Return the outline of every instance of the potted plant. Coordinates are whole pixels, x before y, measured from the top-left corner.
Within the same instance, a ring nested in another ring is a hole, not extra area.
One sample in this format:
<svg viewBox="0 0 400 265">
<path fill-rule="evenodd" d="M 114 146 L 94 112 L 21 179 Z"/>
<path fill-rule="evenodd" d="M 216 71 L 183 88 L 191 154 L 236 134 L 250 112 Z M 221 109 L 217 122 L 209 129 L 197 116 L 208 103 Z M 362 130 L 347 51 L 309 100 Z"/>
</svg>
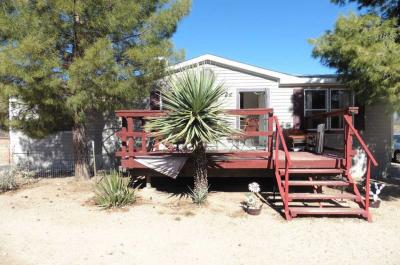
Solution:
<svg viewBox="0 0 400 265">
<path fill-rule="evenodd" d="M 247 195 L 246 200 L 244 203 L 244 208 L 247 213 L 251 215 L 259 215 L 261 212 L 262 207 L 262 203 L 257 195 L 260 191 L 260 187 L 258 183 L 254 182 L 248 185 L 249 190 L 251 193 Z"/>
</svg>

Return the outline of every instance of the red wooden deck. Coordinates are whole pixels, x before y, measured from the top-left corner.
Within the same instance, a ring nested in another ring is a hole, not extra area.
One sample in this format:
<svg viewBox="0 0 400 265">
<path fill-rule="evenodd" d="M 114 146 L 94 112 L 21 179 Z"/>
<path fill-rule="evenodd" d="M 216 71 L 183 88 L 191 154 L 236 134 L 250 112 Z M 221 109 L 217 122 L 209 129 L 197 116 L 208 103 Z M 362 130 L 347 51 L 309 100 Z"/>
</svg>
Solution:
<svg viewBox="0 0 400 265">
<path fill-rule="evenodd" d="M 265 117 L 266 125 L 264 130 L 244 132 L 240 139 L 254 137 L 266 137 L 265 146 L 258 146 L 256 150 L 215 151 L 210 150 L 207 154 L 209 165 L 209 176 L 242 176 L 239 172 L 250 173 L 254 177 L 256 172 L 261 176 L 272 176 L 276 178 L 276 182 L 283 206 L 282 211 L 288 221 L 299 215 L 347 215 L 360 216 L 371 222 L 369 208 L 370 168 L 378 164 L 353 124 L 353 115 L 357 114 L 358 109 L 353 107 L 330 113 L 318 114 L 324 116 L 342 116 L 345 126 L 343 131 L 344 139 L 343 153 L 329 153 L 317 154 L 310 152 L 289 152 L 283 132 L 277 117 L 273 115 L 272 109 L 226 110 L 229 115 Z M 122 117 L 123 128 L 116 134 L 121 140 L 121 149 L 117 154 L 121 159 L 121 167 L 132 171 L 134 175 L 148 175 L 155 176 L 160 174 L 137 161 L 143 158 L 152 158 L 156 159 L 170 157 L 189 157 L 180 172 L 180 176 L 193 176 L 193 169 L 190 151 L 179 151 L 172 144 L 168 150 L 161 150 L 158 140 L 153 137 L 151 132 L 143 131 L 143 125 L 148 117 L 155 117 L 169 114 L 159 111 L 133 110 L 116 111 L 117 116 Z M 365 176 L 365 196 L 362 196 L 350 172 L 352 164 L 352 158 L 355 154 L 353 147 L 353 138 L 358 141 L 367 157 L 367 170 Z M 342 200 L 342 198 L 359 203 L 359 208 L 326 207 L 320 202 Z M 340 194 L 332 194 L 324 193 L 322 189 L 327 186 L 346 187 L 351 192 Z M 307 207 L 299 207 L 291 204 L 295 201 L 311 201 L 320 201 L 319 208 Z M 313 193 L 297 193 L 294 188 L 299 186 L 309 186 Z M 324 175 L 324 179 L 319 178 Z"/>
<path fill-rule="evenodd" d="M 271 156 L 269 152 L 243 152 L 239 153 L 221 152 L 208 152 L 207 154 L 210 168 L 226 169 L 271 169 L 275 159 L 275 154 Z M 311 152 L 289 152 L 292 164 L 291 168 L 311 169 L 320 168 L 340 168 L 340 166 L 343 162 L 344 158 L 339 156 L 327 153 L 327 154 L 318 155 Z M 146 166 L 136 161 L 135 158 L 149 158 L 153 157 L 158 158 L 168 156 L 185 156 L 190 157 L 192 153 L 176 152 L 153 152 L 146 154 L 139 154 L 129 159 L 121 159 L 121 167 L 129 169 L 146 169 Z M 285 153 L 279 149 L 279 159 L 281 168 L 284 168 L 285 160 Z M 191 167 L 191 161 L 189 160 L 186 166 Z"/>
</svg>

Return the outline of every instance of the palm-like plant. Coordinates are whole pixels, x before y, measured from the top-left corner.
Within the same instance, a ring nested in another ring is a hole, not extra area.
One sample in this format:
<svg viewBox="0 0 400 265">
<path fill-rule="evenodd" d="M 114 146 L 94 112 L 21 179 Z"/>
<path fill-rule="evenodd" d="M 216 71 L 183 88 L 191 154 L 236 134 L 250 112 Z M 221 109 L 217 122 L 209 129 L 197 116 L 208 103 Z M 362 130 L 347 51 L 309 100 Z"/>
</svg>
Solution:
<svg viewBox="0 0 400 265">
<path fill-rule="evenodd" d="M 163 108 L 167 111 L 167 115 L 155 119 L 151 119 L 146 125 L 147 129 L 152 131 L 157 136 L 163 139 L 164 142 L 173 143 L 183 143 L 192 148 L 195 164 L 194 187 L 194 192 L 199 192 L 203 193 L 208 190 L 206 144 L 219 141 L 223 137 L 227 136 L 234 131 L 230 125 L 224 117 L 220 100 L 226 91 L 224 85 L 217 82 L 214 73 L 209 70 L 204 69 L 200 70 L 188 70 L 182 73 L 174 75 L 167 83 L 169 84 L 162 91 Z"/>
</svg>

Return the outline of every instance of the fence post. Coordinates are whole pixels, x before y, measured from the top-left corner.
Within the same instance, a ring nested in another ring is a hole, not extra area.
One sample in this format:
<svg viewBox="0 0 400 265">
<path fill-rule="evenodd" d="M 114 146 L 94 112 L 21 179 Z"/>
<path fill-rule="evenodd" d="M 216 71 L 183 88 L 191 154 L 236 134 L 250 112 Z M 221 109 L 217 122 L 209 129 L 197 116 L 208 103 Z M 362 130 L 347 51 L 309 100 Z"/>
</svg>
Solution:
<svg viewBox="0 0 400 265">
<path fill-rule="evenodd" d="M 92 145 L 92 150 L 93 160 L 93 164 L 94 176 L 98 175 L 97 174 L 96 161 L 95 148 L 95 144 L 94 140 L 91 141 Z"/>
</svg>

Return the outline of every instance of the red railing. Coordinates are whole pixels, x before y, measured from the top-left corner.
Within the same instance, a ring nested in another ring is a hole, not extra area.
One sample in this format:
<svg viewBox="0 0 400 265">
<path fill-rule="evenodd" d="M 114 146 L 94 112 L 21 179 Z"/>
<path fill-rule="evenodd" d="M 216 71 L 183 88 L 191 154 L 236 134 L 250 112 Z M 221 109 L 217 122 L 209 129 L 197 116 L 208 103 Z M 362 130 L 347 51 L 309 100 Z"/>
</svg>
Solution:
<svg viewBox="0 0 400 265">
<path fill-rule="evenodd" d="M 116 154 L 123 159 L 128 159 L 137 155 L 143 155 L 160 152 L 158 145 L 159 141 L 154 138 L 151 132 L 147 132 L 144 128 L 145 123 L 148 118 L 159 117 L 167 114 L 167 111 L 153 110 L 121 110 L 116 111 L 116 115 L 122 119 L 122 129 L 115 134 L 121 139 L 121 150 Z M 253 137 L 262 136 L 267 137 L 267 143 L 263 152 L 256 152 L 267 155 L 272 146 L 273 136 L 272 124 L 270 124 L 273 120 L 269 117 L 272 117 L 273 109 L 267 108 L 263 108 L 259 109 L 232 109 L 224 110 L 225 113 L 229 115 L 244 116 L 260 116 L 265 115 L 267 116 L 268 126 L 266 130 L 248 131 L 244 131 L 237 135 L 232 135 L 232 138 L 238 137 L 243 139 Z M 151 141 L 155 141 L 153 148 L 148 149 L 148 138 L 153 137 Z M 172 149 L 168 151 L 176 151 Z M 140 141 L 137 140 L 139 137 Z"/>
<path fill-rule="evenodd" d="M 346 174 L 353 186 L 354 191 L 356 195 L 362 198 L 357 186 L 350 173 L 350 170 L 352 166 L 352 159 L 355 154 L 355 150 L 353 150 L 353 136 L 355 136 L 360 145 L 362 149 L 366 154 L 367 158 L 367 166 L 365 176 L 365 200 L 360 202 L 365 209 L 368 215 L 369 215 L 370 182 L 371 174 L 371 164 L 376 167 L 378 164 L 368 147 L 353 124 L 353 115 L 358 114 L 358 107 L 350 107 L 335 111 L 317 114 L 311 116 L 306 118 L 327 117 L 331 117 L 338 116 L 343 118 L 344 123 L 344 127 L 343 131 L 344 135 L 344 167 Z"/>
<path fill-rule="evenodd" d="M 275 123 L 275 160 L 274 158 L 275 166 L 274 164 L 276 178 L 280 178 L 277 181 L 278 188 L 282 198 L 284 205 L 286 218 L 289 220 L 291 219 L 289 212 L 289 171 L 291 164 L 291 160 L 290 156 L 285 140 L 282 129 L 276 116 L 273 116 L 273 120 Z M 281 145 L 284 152 L 285 164 L 285 169 L 284 173 L 285 183 L 284 189 L 282 188 L 281 183 L 281 176 L 279 170 L 280 170 L 279 153 L 280 147 Z"/>
<path fill-rule="evenodd" d="M 370 185 L 371 171 L 371 162 L 375 166 L 379 165 L 366 144 L 359 134 L 357 129 L 353 125 L 353 118 L 352 113 L 348 111 L 348 112 L 344 113 L 343 118 L 346 124 L 345 129 L 345 158 L 346 172 L 351 179 L 350 170 L 352 163 L 352 158 L 354 154 L 353 147 L 353 141 L 352 137 L 355 136 L 364 152 L 366 153 L 367 157 L 367 165 L 365 179 L 365 202 L 363 204 L 368 214 L 369 212 Z M 354 190 L 359 194 L 356 194 L 360 196 L 358 189 L 355 188 Z M 354 183 L 353 181 L 353 185 L 357 185 Z"/>
</svg>

